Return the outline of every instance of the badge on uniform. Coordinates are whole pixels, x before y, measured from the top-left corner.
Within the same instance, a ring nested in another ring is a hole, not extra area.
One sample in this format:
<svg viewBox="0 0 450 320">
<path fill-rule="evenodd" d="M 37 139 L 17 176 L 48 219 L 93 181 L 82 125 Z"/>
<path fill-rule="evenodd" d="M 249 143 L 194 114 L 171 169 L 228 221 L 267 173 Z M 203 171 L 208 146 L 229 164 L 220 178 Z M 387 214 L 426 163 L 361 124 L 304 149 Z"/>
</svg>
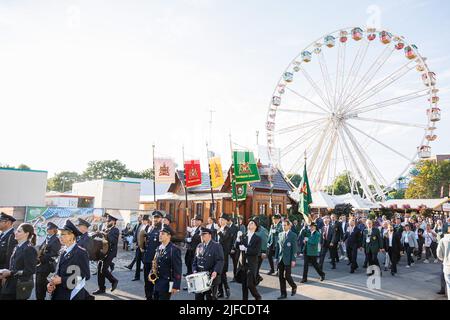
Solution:
<svg viewBox="0 0 450 320">
<path fill-rule="evenodd" d="M 287 246 L 290 247 L 291 245 L 290 241 L 289 243 L 288 241 Z"/>
<path fill-rule="evenodd" d="M 370 237 L 366 238 L 366 243 L 370 243 L 370 238 L 368 238 Z"/>
<path fill-rule="evenodd" d="M 375 235 L 374 237 L 372 237 L 373 240 L 377 240 L 376 239 Z"/>
</svg>

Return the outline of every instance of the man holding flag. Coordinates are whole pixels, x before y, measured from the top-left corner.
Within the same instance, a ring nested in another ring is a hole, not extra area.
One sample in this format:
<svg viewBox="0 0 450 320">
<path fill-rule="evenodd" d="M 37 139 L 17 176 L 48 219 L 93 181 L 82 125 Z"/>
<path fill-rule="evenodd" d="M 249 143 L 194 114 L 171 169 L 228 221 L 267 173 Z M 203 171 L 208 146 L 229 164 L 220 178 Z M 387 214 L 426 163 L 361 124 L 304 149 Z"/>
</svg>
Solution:
<svg viewBox="0 0 450 320">
<path fill-rule="evenodd" d="M 298 212 L 302 214 L 305 220 L 306 224 L 310 225 L 312 221 L 311 220 L 310 215 L 311 211 L 310 209 L 310 205 L 312 202 L 312 198 L 309 184 L 308 180 L 306 167 L 306 163 L 305 163 L 303 175 L 299 187 L 299 193 L 300 197 L 298 207 Z"/>
</svg>

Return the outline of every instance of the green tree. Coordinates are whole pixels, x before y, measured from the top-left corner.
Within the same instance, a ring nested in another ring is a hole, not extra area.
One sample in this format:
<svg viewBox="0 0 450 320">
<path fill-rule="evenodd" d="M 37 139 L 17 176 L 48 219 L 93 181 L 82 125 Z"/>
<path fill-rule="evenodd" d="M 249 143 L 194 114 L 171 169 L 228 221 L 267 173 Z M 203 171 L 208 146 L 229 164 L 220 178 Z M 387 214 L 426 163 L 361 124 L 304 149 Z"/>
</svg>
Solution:
<svg viewBox="0 0 450 320">
<path fill-rule="evenodd" d="M 301 175 L 297 174 L 287 174 L 287 177 L 291 182 L 294 186 L 298 188 L 300 184 L 302 178 Z"/>
<path fill-rule="evenodd" d="M 444 195 L 449 194 L 450 174 L 450 160 L 446 160 L 441 162 L 429 161 L 421 161 L 416 167 L 420 174 L 412 178 L 405 193 L 405 197 L 408 199 L 415 198 L 419 199 L 436 198 L 441 198 L 441 188 L 444 187 Z"/>
<path fill-rule="evenodd" d="M 150 169 L 146 169 L 140 172 L 142 178 L 145 179 L 154 179 L 154 169 L 152 168 L 148 168 Z"/>
<path fill-rule="evenodd" d="M 351 186 L 349 181 L 349 177 L 350 173 L 346 171 L 336 177 L 332 185 L 332 186 L 327 187 L 331 194 L 332 189 L 333 191 L 334 189 L 334 195 L 342 195 L 346 194 L 351 193 Z M 359 193 L 362 194 L 362 190 L 361 185 L 358 181 L 357 185 Z"/>
<path fill-rule="evenodd" d="M 402 190 L 394 190 L 390 192 L 389 191 L 388 198 L 391 199 L 403 199 L 405 198 L 405 194 L 406 190 L 404 189 L 400 189 Z"/>
<path fill-rule="evenodd" d="M 84 179 L 88 180 L 105 179 L 109 179 L 118 180 L 126 176 L 129 172 L 127 169 L 125 164 L 118 160 L 105 160 L 101 161 L 90 161 L 87 168 L 83 173 Z"/>
<path fill-rule="evenodd" d="M 29 166 L 24 164 L 19 164 L 21 165 L 17 166 L 17 169 L 27 170 L 31 170 L 31 168 Z"/>
<path fill-rule="evenodd" d="M 56 173 L 52 178 L 48 179 L 47 188 L 49 191 L 53 191 L 64 192 L 71 190 L 72 188 L 73 183 L 82 181 L 83 180 L 81 175 L 80 175 L 76 172 L 67 171 L 63 171 L 63 172 Z"/>
<path fill-rule="evenodd" d="M 7 164 L 1 164 L 0 162 L 0 168 L 5 168 L 6 169 L 11 168 L 15 168 Z"/>
</svg>

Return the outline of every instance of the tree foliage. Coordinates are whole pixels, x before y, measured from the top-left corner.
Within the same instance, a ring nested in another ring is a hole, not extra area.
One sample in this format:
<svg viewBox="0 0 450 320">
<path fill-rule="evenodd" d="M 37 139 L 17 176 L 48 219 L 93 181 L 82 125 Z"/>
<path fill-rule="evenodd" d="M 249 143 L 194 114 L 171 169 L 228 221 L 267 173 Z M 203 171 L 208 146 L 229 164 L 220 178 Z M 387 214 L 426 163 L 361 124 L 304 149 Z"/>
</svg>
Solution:
<svg viewBox="0 0 450 320">
<path fill-rule="evenodd" d="M 405 193 L 405 197 L 408 199 L 416 198 L 417 199 L 424 199 L 441 198 L 441 188 L 444 187 L 444 196 L 449 194 L 450 176 L 450 160 L 446 160 L 441 162 L 429 161 L 421 161 L 416 167 L 420 174 L 412 178 Z"/>
<path fill-rule="evenodd" d="M 128 171 L 125 164 L 118 160 L 104 160 L 100 161 L 92 161 L 88 162 L 88 166 L 83 173 L 83 177 L 87 180 L 106 179 L 118 180 L 123 177 L 127 176 Z"/>
<path fill-rule="evenodd" d="M 294 186 L 298 188 L 300 184 L 302 178 L 301 175 L 297 174 L 287 174 L 287 177 L 291 182 Z"/>
<path fill-rule="evenodd" d="M 82 181 L 83 177 L 76 172 L 68 171 L 64 171 L 62 172 L 56 173 L 52 178 L 48 179 L 47 188 L 48 190 L 61 192 L 65 192 L 71 190 L 72 188 L 73 183 Z"/>
</svg>

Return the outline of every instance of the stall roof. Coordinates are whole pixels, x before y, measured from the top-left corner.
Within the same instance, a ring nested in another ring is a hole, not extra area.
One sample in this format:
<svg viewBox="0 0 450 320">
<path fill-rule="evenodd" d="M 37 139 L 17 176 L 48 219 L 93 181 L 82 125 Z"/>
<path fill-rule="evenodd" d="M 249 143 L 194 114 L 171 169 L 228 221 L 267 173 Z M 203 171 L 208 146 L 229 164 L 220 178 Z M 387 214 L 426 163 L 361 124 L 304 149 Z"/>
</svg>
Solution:
<svg viewBox="0 0 450 320">
<path fill-rule="evenodd" d="M 393 205 L 397 205 L 398 208 L 402 208 L 405 205 L 409 205 L 411 209 L 417 209 L 421 206 L 425 205 L 428 208 L 434 209 L 440 206 L 449 201 L 448 197 L 444 198 L 438 199 L 394 199 L 388 200 L 381 205 L 384 207 L 389 207 Z"/>
</svg>

